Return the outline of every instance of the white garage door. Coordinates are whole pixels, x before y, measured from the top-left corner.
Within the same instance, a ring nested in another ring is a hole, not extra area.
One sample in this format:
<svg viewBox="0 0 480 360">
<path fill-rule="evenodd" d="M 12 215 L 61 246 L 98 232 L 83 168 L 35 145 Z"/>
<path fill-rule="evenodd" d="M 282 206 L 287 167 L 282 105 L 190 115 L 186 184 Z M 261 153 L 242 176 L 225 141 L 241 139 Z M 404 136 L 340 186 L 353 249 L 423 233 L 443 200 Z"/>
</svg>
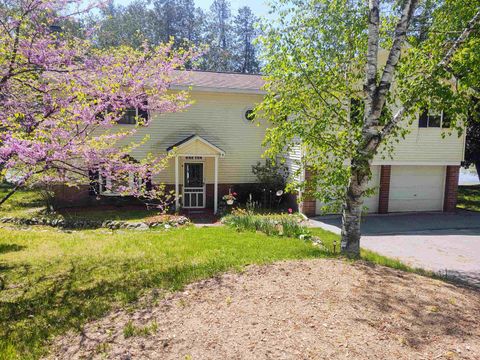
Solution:
<svg viewBox="0 0 480 360">
<path fill-rule="evenodd" d="M 380 166 L 372 166 L 372 177 L 369 183 L 369 188 L 374 188 L 375 192 L 371 197 L 364 199 L 364 207 L 366 207 L 366 211 L 370 213 L 374 213 L 378 212 L 378 195 L 380 175 Z M 316 214 L 321 215 L 322 213 L 321 209 L 323 206 L 323 204 L 317 200 L 316 203 Z M 340 213 L 340 209 L 336 212 Z"/>
<path fill-rule="evenodd" d="M 378 212 L 379 192 L 380 172 L 381 166 L 372 166 L 372 177 L 369 183 L 368 187 L 374 189 L 374 194 L 369 197 L 364 199 L 364 208 L 365 206 L 368 213 L 374 213 Z"/>
<path fill-rule="evenodd" d="M 443 209 L 443 198 L 444 188 L 445 166 L 392 166 L 391 173 L 390 191 L 389 200 L 389 212 L 422 211 L 439 211 Z"/>
</svg>

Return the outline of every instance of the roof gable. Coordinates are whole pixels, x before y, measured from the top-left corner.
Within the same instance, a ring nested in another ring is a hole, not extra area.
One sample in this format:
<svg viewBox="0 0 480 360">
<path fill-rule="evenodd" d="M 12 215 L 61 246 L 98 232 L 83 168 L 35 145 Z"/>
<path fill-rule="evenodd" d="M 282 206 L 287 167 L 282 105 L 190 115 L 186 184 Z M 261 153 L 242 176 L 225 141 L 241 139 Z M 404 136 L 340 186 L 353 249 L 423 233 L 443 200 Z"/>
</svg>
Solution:
<svg viewBox="0 0 480 360">
<path fill-rule="evenodd" d="M 174 152 L 181 155 L 197 155 L 201 156 L 212 155 L 219 155 L 223 157 L 226 153 L 224 151 L 215 145 L 198 135 L 191 135 L 186 138 L 167 148 L 167 152 Z"/>
</svg>

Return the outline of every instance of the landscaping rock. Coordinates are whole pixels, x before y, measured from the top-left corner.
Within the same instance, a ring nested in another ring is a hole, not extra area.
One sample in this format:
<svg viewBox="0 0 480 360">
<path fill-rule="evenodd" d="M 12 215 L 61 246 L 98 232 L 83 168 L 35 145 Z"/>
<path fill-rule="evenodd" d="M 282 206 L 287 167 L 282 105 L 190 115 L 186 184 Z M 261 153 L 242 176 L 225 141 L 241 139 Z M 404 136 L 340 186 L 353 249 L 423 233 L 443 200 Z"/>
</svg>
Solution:
<svg viewBox="0 0 480 360">
<path fill-rule="evenodd" d="M 172 227 L 177 227 L 185 225 L 189 223 L 189 219 L 183 216 L 173 216 L 165 215 L 164 221 L 144 222 L 132 222 L 112 220 L 101 221 L 88 219 L 68 219 L 56 218 L 52 219 L 44 217 L 21 218 L 5 217 L 0 218 L 0 223 L 10 223 L 18 225 L 25 225 L 29 226 L 36 225 L 45 225 L 55 227 L 73 229 L 88 229 L 105 228 L 113 230 L 122 229 L 127 229 L 143 231 L 152 228 L 163 228 L 168 229 Z"/>
</svg>

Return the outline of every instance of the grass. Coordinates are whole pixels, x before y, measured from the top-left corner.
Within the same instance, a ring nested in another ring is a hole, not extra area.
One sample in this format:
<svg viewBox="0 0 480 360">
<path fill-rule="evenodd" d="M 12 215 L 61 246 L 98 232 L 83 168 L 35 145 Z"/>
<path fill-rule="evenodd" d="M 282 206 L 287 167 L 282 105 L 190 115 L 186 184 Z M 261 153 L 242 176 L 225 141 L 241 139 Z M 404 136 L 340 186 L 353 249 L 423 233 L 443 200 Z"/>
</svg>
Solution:
<svg viewBox="0 0 480 360">
<path fill-rule="evenodd" d="M 125 338 L 134 337 L 132 336 L 146 337 L 152 334 L 157 332 L 158 328 L 158 325 L 155 320 L 153 322 L 145 326 L 135 326 L 132 321 L 129 321 L 125 326 L 123 330 L 123 334 Z"/>
<path fill-rule="evenodd" d="M 81 219 L 101 221 L 109 220 L 140 221 L 156 215 L 158 212 L 154 210 L 148 210 L 142 206 L 104 207 L 97 209 L 99 210 L 84 208 L 71 208 L 61 209 L 57 214 L 45 214 L 45 203 L 39 190 L 19 190 L 0 207 L 0 217 L 7 217 L 28 218 L 41 216 L 52 218 L 75 219 Z M 10 191 L 11 187 L 2 183 L 0 186 L 0 198 L 2 198 Z"/>
<path fill-rule="evenodd" d="M 166 231 L 119 231 L 114 233 L 103 230 L 89 230 L 65 232 L 49 228 L 36 227 L 22 230 L 0 229 L 0 275 L 6 281 L 0 297 L 0 359 L 26 359 L 37 358 L 45 353 L 45 345 L 49 339 L 70 329 L 80 329 L 86 320 L 100 317 L 115 306 L 130 306 L 151 289 L 174 291 L 195 280 L 211 277 L 229 269 L 239 269 L 245 265 L 254 263 L 261 264 L 279 260 L 321 257 L 327 255 L 309 243 L 297 239 L 272 237 L 257 233 L 241 233 L 225 227 L 197 228 L 191 227 Z"/>
<path fill-rule="evenodd" d="M 433 274 L 423 269 L 410 267 L 399 260 L 387 257 L 372 251 L 361 248 L 361 259 L 375 264 L 385 266 L 403 271 L 415 273 L 426 276 L 433 276 Z M 324 245 L 332 256 L 336 256 L 340 255 L 340 236 L 334 233 L 318 228 L 310 228 L 309 230 L 313 236 L 319 237 Z"/>
<path fill-rule="evenodd" d="M 42 211 L 45 208 L 41 193 L 35 190 L 21 190 L 23 191 L 18 191 L 3 204 L 0 207 L 0 217 L 30 217 L 35 215 Z M 2 184 L 0 187 L 0 199 L 4 197 L 11 189 L 10 187 Z"/>
<path fill-rule="evenodd" d="M 464 186 L 459 186 L 458 191 L 458 202 L 457 207 L 463 209 L 473 211 L 480 211 L 480 185 L 466 185 Z"/>
<path fill-rule="evenodd" d="M 108 231 L 104 229 L 93 230 L 67 231 L 41 226 L 26 228 L 0 228 L 0 359 L 37 359 L 46 353 L 50 339 L 69 330 L 79 330 L 86 321 L 100 317 L 113 308 L 141 306 L 137 301 L 141 298 L 156 302 L 168 291 L 176 291 L 188 283 L 213 276 L 230 269 L 240 269 L 249 264 L 264 264 L 282 260 L 338 256 L 340 243 L 338 235 L 319 229 L 308 229 L 309 233 L 320 238 L 327 251 L 322 251 L 310 243 L 298 239 L 298 233 L 305 231 L 294 224 L 282 224 L 283 237 L 271 236 L 256 231 L 240 231 L 251 227 L 236 226 L 237 230 L 226 227 L 197 228 L 189 227 L 164 231 Z M 28 217 L 42 212 L 42 197 L 34 191 L 22 191 L 15 194 L 0 210 L 0 216 Z M 61 216 L 132 220 L 143 219 L 151 214 L 146 210 L 104 209 L 89 211 L 71 210 Z M 406 271 L 426 273 L 420 270 L 410 268 L 399 261 L 362 249 L 362 259 L 375 263 Z M 131 323 L 126 323 L 123 336 L 145 336 L 156 331 L 156 324 L 148 324 L 144 327 L 138 327 Z M 278 227 L 267 226 L 258 230 L 277 234 Z M 103 353 L 108 345 L 100 344 L 98 351 Z M 8 191 L 0 186 L 0 193 Z"/>
</svg>

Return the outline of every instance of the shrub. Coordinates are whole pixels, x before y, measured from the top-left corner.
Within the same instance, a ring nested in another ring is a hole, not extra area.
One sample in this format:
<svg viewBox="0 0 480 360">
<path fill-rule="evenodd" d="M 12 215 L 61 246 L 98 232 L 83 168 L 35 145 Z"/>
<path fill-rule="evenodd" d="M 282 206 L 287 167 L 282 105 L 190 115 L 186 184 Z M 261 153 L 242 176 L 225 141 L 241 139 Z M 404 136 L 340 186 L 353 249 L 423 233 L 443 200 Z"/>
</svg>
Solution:
<svg viewBox="0 0 480 360">
<path fill-rule="evenodd" d="M 278 191 L 279 190 L 284 190 L 286 185 L 286 181 L 288 176 L 288 169 L 284 166 L 267 159 L 263 166 L 259 161 L 256 165 L 252 166 L 252 173 L 256 176 L 259 183 L 264 185 L 268 190 Z"/>
<path fill-rule="evenodd" d="M 268 235 L 272 235 L 298 238 L 302 235 L 304 237 L 309 235 L 309 231 L 303 222 L 303 220 L 299 215 L 293 214 L 256 214 L 246 210 L 241 210 L 237 209 L 222 219 L 222 222 L 227 225 L 235 228 L 240 231 L 259 231 Z"/>
<path fill-rule="evenodd" d="M 288 175 L 288 171 L 287 167 L 268 159 L 267 158 L 265 164 L 258 163 L 252 167 L 252 173 L 256 176 L 258 184 L 256 191 L 252 192 L 253 201 L 260 202 L 264 208 L 278 208 L 284 199 L 284 194 L 287 182 Z"/>
</svg>

